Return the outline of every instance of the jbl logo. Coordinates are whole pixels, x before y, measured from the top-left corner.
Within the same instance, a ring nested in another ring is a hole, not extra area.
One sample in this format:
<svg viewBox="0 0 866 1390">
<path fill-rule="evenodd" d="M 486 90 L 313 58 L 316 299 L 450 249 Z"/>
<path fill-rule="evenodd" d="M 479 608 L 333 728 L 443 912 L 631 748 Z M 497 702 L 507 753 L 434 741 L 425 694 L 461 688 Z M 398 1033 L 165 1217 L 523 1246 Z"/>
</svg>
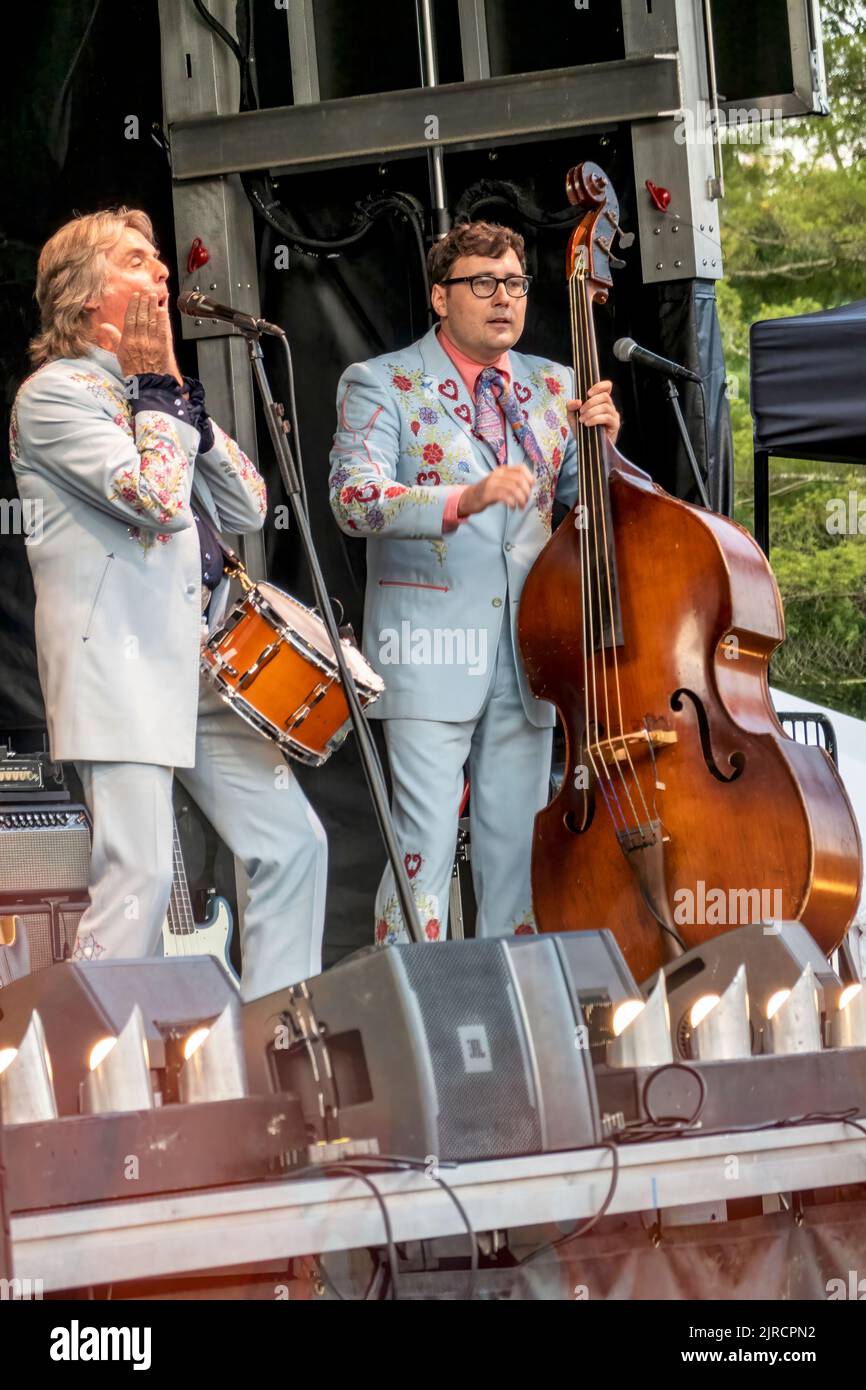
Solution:
<svg viewBox="0 0 866 1390">
<path fill-rule="evenodd" d="M 468 1073 L 485 1072 L 492 1070 L 492 1060 L 490 1056 L 487 1034 L 484 1025 L 460 1025 L 457 1030 L 463 1057 L 464 1070 Z"/>
</svg>

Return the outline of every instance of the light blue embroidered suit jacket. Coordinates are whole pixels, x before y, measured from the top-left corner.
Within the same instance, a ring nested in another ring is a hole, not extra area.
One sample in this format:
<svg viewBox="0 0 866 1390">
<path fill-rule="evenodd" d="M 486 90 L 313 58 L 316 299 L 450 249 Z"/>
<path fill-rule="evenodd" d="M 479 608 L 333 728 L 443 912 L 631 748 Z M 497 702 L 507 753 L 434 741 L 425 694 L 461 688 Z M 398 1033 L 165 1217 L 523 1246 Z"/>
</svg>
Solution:
<svg viewBox="0 0 866 1390">
<path fill-rule="evenodd" d="M 550 535 L 554 497 L 571 507 L 577 493 L 577 449 L 567 421 L 566 401 L 575 396 L 571 368 L 511 350 L 512 388 L 543 454 L 530 502 L 522 512 L 497 503 L 443 536 L 443 512 L 450 485 L 478 483 L 497 463 L 492 448 L 474 435 L 475 405 L 433 329 L 407 349 L 349 366 L 338 389 L 338 426 L 331 455 L 330 502 L 341 530 L 367 539 L 367 583 L 364 624 L 364 654 L 385 680 L 386 692 L 370 713 L 379 718 L 408 717 L 449 722 L 475 718 L 484 700 L 504 619 L 514 630 L 524 579 Z M 554 724 L 554 707 L 531 696 L 519 658 L 518 675 L 526 717 L 539 728 Z M 531 463 L 507 425 L 508 463 Z"/>
<path fill-rule="evenodd" d="M 264 481 L 240 447 L 214 424 L 215 446 L 205 454 L 198 453 L 199 433 L 189 422 L 155 411 L 132 412 L 119 363 L 115 355 L 94 347 L 85 358 L 53 360 L 22 383 L 12 412 L 11 455 L 19 493 L 31 523 L 26 546 L 36 593 L 35 619 L 38 665 L 53 758 L 63 760 L 143 762 L 182 767 L 194 765 L 201 629 L 201 572 L 198 534 L 190 509 L 191 497 L 216 528 L 245 533 L 262 527 L 266 508 Z M 216 627 L 227 603 L 229 580 L 223 579 L 210 601 L 209 628 Z"/>
</svg>

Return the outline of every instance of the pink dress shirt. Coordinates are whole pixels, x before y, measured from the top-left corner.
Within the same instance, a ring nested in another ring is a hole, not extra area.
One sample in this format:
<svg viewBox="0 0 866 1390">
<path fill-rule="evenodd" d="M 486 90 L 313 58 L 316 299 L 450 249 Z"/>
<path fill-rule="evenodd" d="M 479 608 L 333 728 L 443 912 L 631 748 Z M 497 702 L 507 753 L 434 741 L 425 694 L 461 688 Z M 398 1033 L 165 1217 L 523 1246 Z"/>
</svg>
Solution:
<svg viewBox="0 0 866 1390">
<path fill-rule="evenodd" d="M 475 400 L 478 377 L 487 365 L 491 365 L 497 370 L 510 382 L 511 376 L 509 356 L 507 350 L 492 364 L 484 364 L 471 359 L 452 342 L 440 326 L 438 333 L 439 343 L 454 364 L 471 398 Z M 443 513 L 443 534 L 452 532 L 471 518 L 459 517 L 457 513 L 460 497 L 466 485 L 453 485 L 450 490 Z"/>
</svg>

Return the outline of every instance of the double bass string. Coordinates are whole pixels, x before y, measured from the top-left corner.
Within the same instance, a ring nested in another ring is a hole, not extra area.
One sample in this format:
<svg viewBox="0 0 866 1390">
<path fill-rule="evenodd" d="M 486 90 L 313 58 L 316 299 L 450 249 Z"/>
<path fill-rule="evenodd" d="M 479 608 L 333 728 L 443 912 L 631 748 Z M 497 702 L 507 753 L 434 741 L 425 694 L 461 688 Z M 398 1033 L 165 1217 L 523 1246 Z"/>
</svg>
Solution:
<svg viewBox="0 0 866 1390">
<path fill-rule="evenodd" d="M 592 649 L 592 617 L 585 533 L 586 529 L 582 524 L 579 529 L 579 546 L 581 577 L 581 625 L 584 674 L 584 698 L 585 744 L 596 780 L 601 789 L 611 817 L 616 820 L 604 784 L 596 764 L 592 743 L 593 724 L 590 717 L 589 702 L 590 675 L 589 670 L 589 653 Z M 569 278 L 570 322 L 572 341 L 572 359 L 574 368 L 577 396 L 582 399 L 583 385 L 583 375 L 576 298 L 576 269 Z M 582 506 L 586 509 L 586 459 L 584 433 L 580 428 L 575 432 L 578 457 L 578 495 Z M 618 806 L 615 788 L 611 788 Z"/>
<path fill-rule="evenodd" d="M 616 628 L 610 558 L 608 543 L 606 510 L 604 504 L 605 468 L 598 428 L 593 428 L 589 445 L 594 466 L 592 470 L 594 511 L 601 514 L 601 536 L 610 628 L 612 639 L 611 646 L 619 732 L 616 740 L 621 746 L 647 821 L 652 819 L 631 755 L 623 724 L 621 691 L 615 635 Z M 640 822 L 625 775 L 621 759 L 616 754 L 607 698 L 607 663 L 604 646 L 604 623 L 602 609 L 604 596 L 599 578 L 599 615 L 601 627 L 601 658 L 605 692 L 605 702 L 608 734 L 605 740 L 617 769 L 637 828 Z M 587 385 L 598 376 L 592 369 L 590 305 L 585 282 L 585 272 L 581 271 L 581 335 L 588 357 Z M 597 575 L 599 538 L 596 524 L 594 538 Z M 598 500 L 595 493 L 596 483 L 598 488 Z"/>
<path fill-rule="evenodd" d="M 586 526 L 580 525 L 580 558 L 582 587 L 581 610 L 584 675 L 585 731 L 586 746 L 593 770 L 615 828 L 618 821 L 608 794 L 609 789 L 623 826 L 627 827 L 627 819 L 621 807 L 616 787 L 605 765 L 603 756 L 601 774 L 596 763 L 593 745 L 598 733 L 598 703 L 594 651 L 593 591 L 589 565 L 589 540 Z M 580 400 L 584 399 L 589 377 L 589 365 L 584 358 L 586 339 L 582 333 L 577 302 L 578 273 L 575 268 L 569 280 L 573 360 L 577 393 Z M 592 514 L 587 502 L 589 495 L 585 432 L 579 427 L 576 433 L 578 455 L 579 494 L 588 520 Z M 590 719 L 589 701 L 590 679 L 592 684 L 593 718 Z M 597 563 L 597 542 L 596 538 L 596 567 Z"/>
<path fill-rule="evenodd" d="M 598 429 L 593 427 L 588 433 L 591 465 L 590 474 L 592 491 L 593 545 L 595 568 L 595 589 L 598 617 L 601 670 L 604 696 L 606 739 L 601 739 L 597 729 L 597 744 L 603 750 L 607 745 L 632 814 L 636 814 L 629 789 L 619 759 L 614 755 L 608 674 L 604 650 L 605 615 L 604 610 L 604 587 L 601 579 L 599 553 L 600 540 L 598 518 L 602 518 L 603 562 L 607 579 L 609 619 L 611 633 L 615 628 L 609 569 L 609 556 L 606 544 L 604 493 L 604 476 L 601 455 L 598 446 Z M 582 400 L 598 375 L 593 370 L 592 349 L 585 275 L 582 271 L 580 278 L 581 340 L 584 346 L 586 371 L 581 393 Z M 593 670 L 595 671 L 595 654 L 593 646 Z M 623 815 L 625 827 L 629 823 Z M 602 761 L 607 765 L 602 750 Z M 622 722 L 620 708 L 620 727 Z"/>
<path fill-rule="evenodd" d="M 632 816 L 636 819 L 637 814 L 621 763 L 614 750 L 612 732 L 607 665 L 604 649 L 605 616 L 604 611 L 604 589 L 600 574 L 599 551 L 600 538 L 598 518 L 602 519 L 602 538 L 606 543 L 604 499 L 603 495 L 604 479 L 601 455 L 598 446 L 598 431 L 593 427 L 588 433 L 590 462 L 589 475 L 591 480 L 593 531 L 593 549 L 595 564 L 595 600 L 598 612 L 600 656 L 603 682 L 607 738 L 602 739 L 597 724 L 596 739 L 607 779 L 616 800 L 624 830 L 628 830 L 629 822 L 622 809 L 612 772 L 608 770 L 605 748 L 608 750 Z M 593 367 L 589 314 L 584 271 L 579 275 L 580 308 L 579 336 L 583 347 L 585 369 L 582 374 L 581 399 L 585 399 L 589 387 L 597 377 Z M 610 631 L 615 629 L 609 570 L 609 557 L 605 543 L 604 564 L 608 580 Z M 594 644 L 590 647 L 594 681 L 596 662 Z M 619 717 L 620 727 L 622 722 L 620 705 Z"/>
</svg>

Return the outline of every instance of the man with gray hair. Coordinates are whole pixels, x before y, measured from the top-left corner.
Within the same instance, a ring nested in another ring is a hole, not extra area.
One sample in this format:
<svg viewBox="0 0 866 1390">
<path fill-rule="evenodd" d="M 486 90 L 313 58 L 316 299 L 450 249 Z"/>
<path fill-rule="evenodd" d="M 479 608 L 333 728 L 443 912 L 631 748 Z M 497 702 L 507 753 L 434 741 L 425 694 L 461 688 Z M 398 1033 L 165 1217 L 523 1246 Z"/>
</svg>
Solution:
<svg viewBox="0 0 866 1390">
<path fill-rule="evenodd" d="M 242 941 L 242 995 L 252 999 L 320 971 L 327 849 L 323 829 L 280 754 L 199 681 L 201 639 L 220 624 L 229 595 L 219 531 L 248 532 L 262 528 L 266 512 L 265 484 L 248 457 L 207 415 L 202 385 L 177 369 L 168 311 L 167 268 L 160 258 L 147 214 L 123 208 L 74 219 L 56 232 L 41 252 L 36 283 L 43 328 L 30 347 L 36 370 L 20 387 L 12 414 L 11 454 L 22 503 L 41 507 L 42 536 L 26 547 L 36 590 L 36 651 L 53 758 L 76 764 L 93 821 L 90 904 L 79 925 L 74 957 L 144 956 L 157 951 L 173 879 L 172 777 L 176 773 L 248 872 L 249 888 Z"/>
</svg>

